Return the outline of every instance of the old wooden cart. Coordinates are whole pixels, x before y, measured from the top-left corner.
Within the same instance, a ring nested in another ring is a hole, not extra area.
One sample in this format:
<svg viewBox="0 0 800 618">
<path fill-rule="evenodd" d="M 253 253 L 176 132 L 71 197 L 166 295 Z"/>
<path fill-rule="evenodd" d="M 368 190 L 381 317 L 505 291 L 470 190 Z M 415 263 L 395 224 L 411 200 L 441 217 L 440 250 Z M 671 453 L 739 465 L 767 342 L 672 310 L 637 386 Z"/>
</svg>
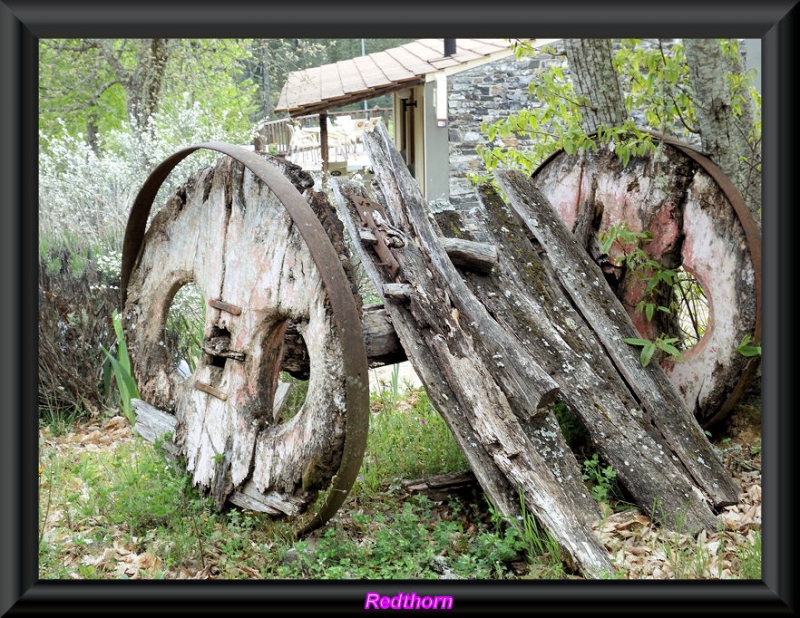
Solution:
<svg viewBox="0 0 800 618">
<path fill-rule="evenodd" d="M 356 478 L 365 448 L 369 414 L 368 367 L 408 358 L 437 410 L 443 416 L 488 498 L 504 515 L 518 515 L 522 502 L 562 547 L 566 558 L 590 578 L 614 566 L 591 526 L 601 517 L 582 480 L 579 464 L 563 437 L 550 405 L 559 398 L 590 432 L 594 445 L 644 511 L 667 526 L 714 530 L 719 509 L 737 500 L 738 487 L 722 466 L 698 421 L 735 402 L 757 361 L 738 358 L 732 350 L 744 335 L 760 337 L 760 249 L 751 226 L 731 204 L 729 187 L 715 180 L 715 168 L 682 146 L 666 143 L 681 172 L 655 182 L 648 161 L 636 161 L 624 171 L 608 161 L 555 157 L 532 177 L 498 171 L 495 184 L 478 187 L 479 211 L 472 220 L 449 208 L 436 212 L 425 201 L 382 124 L 363 136 L 376 175 L 370 188 L 353 181 L 331 182 L 334 200 L 313 188 L 313 180 L 298 167 L 231 144 L 213 143 L 184 148 L 161 164 L 144 185 L 131 211 L 124 247 L 121 302 L 127 338 L 142 399 L 135 402 L 138 431 L 152 440 L 169 433 L 168 447 L 185 461 L 196 485 L 213 495 L 219 509 L 229 504 L 297 518 L 300 534 L 324 524 L 343 503 Z M 635 201 L 638 229 L 660 228 L 657 258 L 683 256 L 686 267 L 711 286 L 711 318 L 687 373 L 678 364 L 640 363 L 639 352 L 622 339 L 640 336 L 631 316 L 635 284 L 620 276 L 616 294 L 592 253 L 598 230 L 613 224 L 613 216 L 633 219 L 626 208 Z M 164 322 L 177 290 L 192 281 L 206 301 L 202 356 L 188 379 L 178 371 L 164 344 Z M 226 155 L 192 176 L 147 223 L 156 191 L 176 164 L 201 147 Z M 308 394 L 298 413 L 282 417 L 280 371 L 308 377 Z M 352 265 L 357 258 L 383 302 L 381 307 L 363 307 Z M 719 264 L 696 248 L 733 237 L 736 249 Z M 316 513 L 307 513 L 321 491 L 326 499 Z"/>
</svg>

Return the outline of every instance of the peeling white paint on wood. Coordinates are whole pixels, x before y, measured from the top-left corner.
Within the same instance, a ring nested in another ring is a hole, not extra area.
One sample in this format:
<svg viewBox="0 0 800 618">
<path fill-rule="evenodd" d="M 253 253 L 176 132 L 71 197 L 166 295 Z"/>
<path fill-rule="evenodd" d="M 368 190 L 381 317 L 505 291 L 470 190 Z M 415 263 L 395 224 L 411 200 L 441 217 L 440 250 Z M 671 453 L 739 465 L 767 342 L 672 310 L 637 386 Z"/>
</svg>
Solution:
<svg viewBox="0 0 800 618">
<path fill-rule="evenodd" d="M 174 442 L 185 459 L 195 485 L 213 494 L 218 507 L 246 486 L 249 498 L 239 497 L 239 502 L 259 503 L 255 492 L 260 492 L 263 509 L 289 509 L 292 514 L 302 511 L 331 480 L 339 465 L 344 439 L 345 379 L 340 347 L 323 285 L 311 255 L 281 202 L 248 170 L 224 157 L 214 167 L 201 170 L 185 185 L 184 200 L 175 195 L 153 219 L 129 287 L 125 323 L 137 381 L 143 398 L 156 407 L 173 413 L 177 420 Z M 161 345 L 167 310 L 178 287 L 192 280 L 205 300 L 216 299 L 241 309 L 237 313 L 206 305 L 204 339 L 229 337 L 229 356 L 203 354 L 193 375 L 184 380 Z M 272 411 L 278 385 L 286 321 L 296 322 L 310 356 L 308 394 L 300 410 L 286 423 Z M 202 391 L 195 387 L 196 380 L 211 387 Z"/>
</svg>

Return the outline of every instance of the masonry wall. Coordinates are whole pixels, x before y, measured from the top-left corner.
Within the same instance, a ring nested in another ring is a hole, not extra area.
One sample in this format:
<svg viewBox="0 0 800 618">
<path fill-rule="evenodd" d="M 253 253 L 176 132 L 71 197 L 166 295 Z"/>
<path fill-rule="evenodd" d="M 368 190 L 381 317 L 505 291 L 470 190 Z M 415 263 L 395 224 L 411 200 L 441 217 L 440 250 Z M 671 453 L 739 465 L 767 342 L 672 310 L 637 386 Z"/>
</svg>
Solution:
<svg viewBox="0 0 800 618">
<path fill-rule="evenodd" d="M 512 55 L 505 59 L 453 75 L 448 77 L 449 133 L 449 164 L 450 168 L 449 205 L 467 212 L 477 205 L 473 186 L 467 178 L 470 173 L 487 173 L 482 159 L 477 152 L 477 145 L 488 143 L 481 131 L 481 123 L 490 123 L 525 108 L 534 110 L 539 104 L 530 96 L 528 87 L 537 74 L 553 66 L 567 65 L 562 41 L 558 40 L 545 48 L 553 53 L 544 52 L 518 60 Z M 521 149 L 531 145 L 530 139 L 498 138 L 493 145 L 513 147 Z M 642 44 L 645 48 L 658 46 L 658 39 L 643 39 Z M 644 125 L 643 118 L 633 111 L 634 118 L 640 126 Z M 741 45 L 743 59 L 747 62 L 746 45 Z M 664 39 L 666 44 L 678 39 Z M 620 45 L 617 39 L 614 43 L 615 50 Z M 760 69 L 757 61 L 751 65 Z"/>
<path fill-rule="evenodd" d="M 481 132 L 481 122 L 492 122 L 525 108 L 533 108 L 536 104 L 530 97 L 528 85 L 538 73 L 552 66 L 567 63 L 563 53 L 563 44 L 559 41 L 552 46 L 556 53 L 542 53 L 518 60 L 512 55 L 505 59 L 450 76 L 448 82 L 450 190 L 450 204 L 461 210 L 469 210 L 477 204 L 474 194 L 474 188 L 468 180 L 468 173 L 485 173 L 486 169 L 476 149 L 479 144 L 487 144 L 487 140 Z M 529 140 L 506 139 L 501 142 L 506 146 L 523 147 L 530 144 Z"/>
</svg>

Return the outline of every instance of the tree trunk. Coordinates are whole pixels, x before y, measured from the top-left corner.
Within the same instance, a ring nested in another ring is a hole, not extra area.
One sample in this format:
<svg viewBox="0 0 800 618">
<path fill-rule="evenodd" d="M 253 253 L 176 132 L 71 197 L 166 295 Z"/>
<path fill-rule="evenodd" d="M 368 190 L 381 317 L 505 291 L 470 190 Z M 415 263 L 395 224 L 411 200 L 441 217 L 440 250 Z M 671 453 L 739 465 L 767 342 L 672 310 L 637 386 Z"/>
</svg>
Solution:
<svg viewBox="0 0 800 618">
<path fill-rule="evenodd" d="M 754 152 L 748 140 L 753 124 L 752 111 L 749 106 L 750 94 L 744 93 L 744 105 L 740 116 L 734 113 L 730 90 L 726 80 L 726 68 L 731 65 L 724 57 L 718 39 L 688 39 L 684 42 L 685 54 L 690 70 L 690 79 L 695 95 L 694 99 L 703 149 L 717 164 L 745 197 L 748 207 L 756 220 L 760 221 L 760 173 L 755 169 L 756 161 L 760 162 L 760 155 Z"/>
<path fill-rule="evenodd" d="M 627 117 L 623 94 L 616 72 L 613 66 L 613 52 L 610 39 L 564 39 L 565 50 L 569 65 L 571 78 L 576 93 L 583 102 L 581 107 L 582 125 L 587 134 L 594 134 L 600 125 L 611 127 L 623 125 Z"/>
<path fill-rule="evenodd" d="M 133 72 L 129 74 L 127 81 L 128 107 L 129 116 L 133 118 L 140 129 L 144 129 L 154 113 L 158 110 L 165 72 L 170 55 L 170 39 L 146 39 L 142 41 L 137 60 L 137 64 Z"/>
</svg>

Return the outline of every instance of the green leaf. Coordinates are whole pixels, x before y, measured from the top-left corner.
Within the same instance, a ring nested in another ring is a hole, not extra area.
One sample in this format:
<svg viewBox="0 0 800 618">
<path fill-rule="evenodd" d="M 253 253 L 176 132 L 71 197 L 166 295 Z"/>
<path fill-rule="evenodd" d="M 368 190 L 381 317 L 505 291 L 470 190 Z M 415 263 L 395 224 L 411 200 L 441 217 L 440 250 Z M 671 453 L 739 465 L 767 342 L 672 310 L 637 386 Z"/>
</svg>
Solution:
<svg viewBox="0 0 800 618">
<path fill-rule="evenodd" d="M 656 350 L 656 344 L 650 340 L 638 338 L 623 338 L 623 341 L 631 345 L 643 347 L 640 356 L 640 360 L 643 367 L 646 367 L 650 362 Z"/>
<path fill-rule="evenodd" d="M 636 346 L 645 346 L 651 344 L 650 340 L 638 338 L 625 338 L 622 340 L 626 343 Z"/>
<path fill-rule="evenodd" d="M 625 146 L 619 145 L 615 152 L 617 153 L 621 160 L 623 167 L 626 167 L 631 157 L 631 151 L 629 147 Z"/>
<path fill-rule="evenodd" d="M 114 376 L 124 402 L 132 398 L 139 398 L 139 393 L 134 380 L 129 371 L 107 350 L 101 345 L 102 350 L 106 355 L 113 368 Z"/>
<path fill-rule="evenodd" d="M 734 350 L 746 357 L 752 357 L 761 355 L 761 345 L 750 345 L 751 337 L 750 335 L 745 335 L 737 348 Z"/>
<path fill-rule="evenodd" d="M 643 367 L 646 367 L 650 362 L 655 352 L 656 348 L 655 343 L 648 341 L 646 346 L 642 349 L 640 357 L 641 363 Z"/>
<path fill-rule="evenodd" d="M 656 340 L 655 344 L 657 347 L 679 360 L 683 358 L 679 350 L 670 344 L 663 341 Z"/>
<path fill-rule="evenodd" d="M 112 320 L 118 344 L 118 351 L 119 361 L 123 368 L 130 374 L 130 362 L 125 343 L 124 334 L 121 321 L 121 317 L 117 310 L 114 310 Z"/>
<path fill-rule="evenodd" d="M 112 367 L 110 359 L 106 358 L 104 362 L 102 367 L 103 375 L 103 393 L 106 398 L 110 393 L 110 384 L 112 372 Z"/>
</svg>

